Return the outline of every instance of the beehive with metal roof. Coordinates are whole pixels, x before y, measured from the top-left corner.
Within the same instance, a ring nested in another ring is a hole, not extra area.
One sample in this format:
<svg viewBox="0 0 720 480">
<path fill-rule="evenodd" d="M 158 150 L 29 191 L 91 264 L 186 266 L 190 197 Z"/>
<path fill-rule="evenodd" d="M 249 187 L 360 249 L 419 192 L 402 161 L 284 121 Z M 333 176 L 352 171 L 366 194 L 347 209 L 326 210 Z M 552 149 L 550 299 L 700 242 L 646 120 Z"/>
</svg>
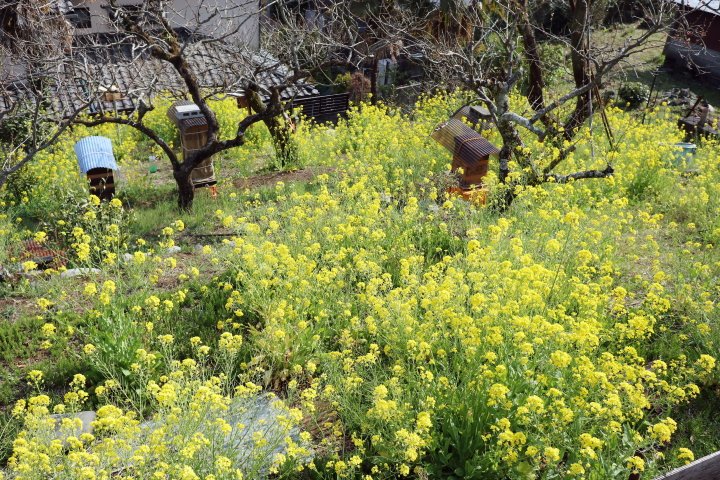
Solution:
<svg viewBox="0 0 720 480">
<path fill-rule="evenodd" d="M 199 107 L 193 102 L 186 100 L 179 100 L 170 107 L 167 112 L 167 116 L 177 127 L 180 131 L 182 140 L 183 136 L 196 133 L 206 133 L 208 129 L 208 125 L 207 121 L 200 111 Z"/>
<path fill-rule="evenodd" d="M 454 154 L 451 170 L 455 172 L 461 172 L 461 187 L 470 188 L 474 185 L 481 185 L 483 177 L 487 174 L 490 156 L 499 154 L 500 150 L 486 139 L 460 120 L 452 118 L 438 125 L 430 136 Z"/>
<path fill-rule="evenodd" d="M 118 169 L 113 151 L 112 143 L 109 138 L 100 136 L 90 136 L 82 139 L 76 143 L 74 147 L 76 154 L 80 171 L 84 174 L 95 168 L 108 168 L 114 171 Z"/>
<path fill-rule="evenodd" d="M 100 136 L 90 136 L 82 139 L 76 143 L 74 147 L 81 172 L 86 174 L 90 185 L 90 193 L 95 195 L 104 200 L 109 199 L 115 194 L 114 171 L 119 169 L 116 163 L 113 151 L 112 143 L 109 138 Z"/>
<path fill-rule="evenodd" d="M 193 152 L 203 147 L 207 142 L 208 123 L 196 104 L 187 100 L 181 100 L 176 102 L 168 109 L 167 114 L 168 118 L 180 129 L 180 134 L 183 156 L 183 160 L 187 159 Z M 191 180 L 195 188 L 212 187 L 218 183 L 214 175 L 214 169 L 213 158 L 210 157 L 197 166 L 191 173 Z"/>
</svg>

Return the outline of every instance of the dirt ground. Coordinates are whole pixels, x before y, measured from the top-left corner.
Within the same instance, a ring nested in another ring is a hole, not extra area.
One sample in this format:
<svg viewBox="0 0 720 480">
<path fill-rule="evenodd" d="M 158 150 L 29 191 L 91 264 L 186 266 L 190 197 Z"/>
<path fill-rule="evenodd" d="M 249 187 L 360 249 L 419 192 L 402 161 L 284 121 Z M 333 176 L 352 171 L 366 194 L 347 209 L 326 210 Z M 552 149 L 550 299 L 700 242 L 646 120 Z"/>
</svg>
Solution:
<svg viewBox="0 0 720 480">
<path fill-rule="evenodd" d="M 246 178 L 237 179 L 234 183 L 235 187 L 242 190 L 246 189 L 251 190 L 267 186 L 271 186 L 276 184 L 281 181 L 286 183 L 303 182 L 308 182 L 318 175 L 331 172 L 335 169 L 329 167 L 307 168 L 291 171 L 271 172 Z"/>
</svg>

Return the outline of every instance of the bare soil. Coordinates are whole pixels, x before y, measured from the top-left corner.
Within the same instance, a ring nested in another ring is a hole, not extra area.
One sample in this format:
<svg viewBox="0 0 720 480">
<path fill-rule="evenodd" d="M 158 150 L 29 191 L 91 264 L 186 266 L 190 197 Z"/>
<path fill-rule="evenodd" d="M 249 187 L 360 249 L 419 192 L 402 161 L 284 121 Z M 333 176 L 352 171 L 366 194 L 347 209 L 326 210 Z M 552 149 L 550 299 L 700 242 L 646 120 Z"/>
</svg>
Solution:
<svg viewBox="0 0 720 480">
<path fill-rule="evenodd" d="M 243 190 L 247 189 L 252 190 L 263 187 L 276 185 L 280 181 L 289 183 L 300 182 L 309 182 L 318 175 L 331 172 L 335 169 L 331 167 L 318 167 L 316 168 L 308 168 L 291 171 L 271 172 L 264 174 L 236 180 L 233 185 L 239 189 Z"/>
</svg>

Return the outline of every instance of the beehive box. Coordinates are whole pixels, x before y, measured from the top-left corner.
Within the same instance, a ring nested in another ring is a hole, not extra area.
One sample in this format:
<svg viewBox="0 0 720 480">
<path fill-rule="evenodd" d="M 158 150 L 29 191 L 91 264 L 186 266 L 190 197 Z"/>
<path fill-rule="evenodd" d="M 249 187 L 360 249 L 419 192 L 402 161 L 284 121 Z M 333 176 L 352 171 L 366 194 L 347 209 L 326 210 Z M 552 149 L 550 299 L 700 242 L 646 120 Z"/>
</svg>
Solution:
<svg viewBox="0 0 720 480">
<path fill-rule="evenodd" d="M 453 153 L 452 171 L 461 172 L 461 187 L 468 189 L 475 185 L 481 185 L 483 177 L 487 174 L 490 155 L 497 155 L 500 150 L 490 142 L 460 120 L 452 118 L 437 126 L 430 136 Z"/>
<path fill-rule="evenodd" d="M 205 118 L 200 112 L 199 108 L 192 102 L 185 100 L 180 100 L 174 104 L 168 109 L 167 114 L 168 118 L 176 125 L 180 132 L 183 160 L 187 159 L 193 152 L 203 147 L 207 142 L 208 123 Z M 195 188 L 209 187 L 217 184 L 214 174 L 213 158 L 211 156 L 195 168 L 191 174 L 191 178 Z"/>
<path fill-rule="evenodd" d="M 173 104 L 167 111 L 167 117 L 174 123 L 181 133 L 181 138 L 186 135 L 193 134 L 205 134 L 205 141 L 207 137 L 208 125 L 204 116 L 200 113 L 199 109 L 193 102 L 186 100 L 180 100 Z"/>
<path fill-rule="evenodd" d="M 97 196 L 102 200 L 106 200 L 111 199 L 115 192 L 114 171 L 118 169 L 114 156 L 111 140 L 107 137 L 95 136 L 91 136 L 80 140 L 75 145 L 75 150 L 81 172 L 86 174 L 90 185 L 90 193 Z"/>
</svg>

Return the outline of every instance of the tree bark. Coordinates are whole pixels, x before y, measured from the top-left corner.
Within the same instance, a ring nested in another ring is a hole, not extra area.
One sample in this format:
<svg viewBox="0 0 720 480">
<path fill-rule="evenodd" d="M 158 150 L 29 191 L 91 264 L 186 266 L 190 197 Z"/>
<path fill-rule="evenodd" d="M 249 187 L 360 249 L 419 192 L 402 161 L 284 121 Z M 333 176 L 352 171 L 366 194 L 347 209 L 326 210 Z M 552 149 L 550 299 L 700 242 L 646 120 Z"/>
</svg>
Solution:
<svg viewBox="0 0 720 480">
<path fill-rule="evenodd" d="M 530 22 L 529 14 L 527 4 L 527 0 L 518 0 L 521 18 L 518 27 L 523 40 L 524 48 L 529 68 L 529 84 L 527 93 L 529 102 L 535 112 L 545 107 L 543 92 L 545 86 L 541 60 L 538 47 L 533 28 Z"/>
<path fill-rule="evenodd" d="M 587 58 L 588 54 L 587 31 L 590 27 L 589 20 L 589 10 L 592 0 L 570 0 L 570 7 L 571 11 L 570 34 L 571 58 L 573 75 L 576 88 L 580 88 L 590 83 Z M 590 90 L 577 97 L 576 105 L 565 127 L 565 136 L 571 139 L 575 132 L 591 116 Z"/>
<path fill-rule="evenodd" d="M 614 169 L 610 164 L 603 170 L 595 170 L 581 171 L 566 175 L 561 175 L 547 174 L 545 180 L 548 181 L 551 179 L 558 183 L 567 183 L 568 181 L 581 179 L 604 178 L 614 175 Z"/>
<path fill-rule="evenodd" d="M 370 79 L 371 97 L 371 105 L 377 105 L 378 101 L 378 95 L 379 91 L 378 86 L 379 60 L 379 56 L 377 51 L 373 59 Z"/>
<path fill-rule="evenodd" d="M 191 211 L 194 200 L 194 195 L 195 189 L 191 179 L 192 170 L 186 164 L 182 164 L 173 169 L 173 175 L 178 187 L 178 207 L 180 211 Z"/>
<path fill-rule="evenodd" d="M 297 148 L 292 139 L 292 126 L 286 122 L 281 122 L 277 116 L 271 116 L 263 120 L 271 135 L 275 149 L 278 162 L 281 170 L 285 169 L 288 166 L 297 163 Z M 267 108 L 257 92 L 249 90 L 246 93 L 251 110 L 256 113 L 262 112 Z"/>
<path fill-rule="evenodd" d="M 541 174 L 537 167 L 530 157 L 523 150 L 525 145 L 512 118 L 512 115 L 504 115 L 510 112 L 509 93 L 506 89 L 500 88 L 495 94 L 495 103 L 497 110 L 495 113 L 497 120 L 497 127 L 503 141 L 503 145 L 499 155 L 500 160 L 499 179 L 502 183 L 506 183 L 507 177 L 509 173 L 509 169 L 507 165 L 511 158 L 515 158 L 520 168 L 525 171 L 524 175 L 523 184 L 536 185 L 541 182 Z"/>
<path fill-rule="evenodd" d="M 505 187 L 503 195 L 494 197 L 491 208 L 499 212 L 505 211 L 513 203 L 515 195 L 515 185 L 539 185 L 543 180 L 541 173 L 528 154 L 524 152 L 525 145 L 513 119 L 516 115 L 510 115 L 509 92 L 501 87 L 494 92 L 496 110 L 495 115 L 497 119 L 497 128 L 502 138 L 503 143 L 499 155 L 499 169 L 498 174 L 499 180 Z M 510 170 L 508 163 L 514 157 L 518 165 L 523 172 L 523 176 L 516 181 L 508 181 Z"/>
</svg>

